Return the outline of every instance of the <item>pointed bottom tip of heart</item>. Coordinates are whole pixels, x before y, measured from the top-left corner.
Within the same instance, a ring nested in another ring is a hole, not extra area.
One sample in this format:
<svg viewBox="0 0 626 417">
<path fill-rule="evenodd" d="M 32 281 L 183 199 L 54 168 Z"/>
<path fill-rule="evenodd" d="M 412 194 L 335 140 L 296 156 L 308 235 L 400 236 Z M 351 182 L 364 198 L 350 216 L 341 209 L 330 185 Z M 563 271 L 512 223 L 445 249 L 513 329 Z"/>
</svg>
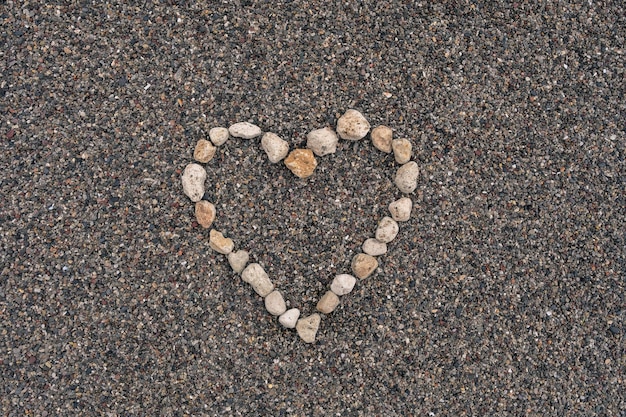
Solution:
<svg viewBox="0 0 626 417">
<path fill-rule="evenodd" d="M 315 313 L 305 318 L 299 319 L 296 325 L 296 329 L 298 334 L 303 341 L 307 343 L 311 343 L 315 342 L 316 334 L 319 328 L 321 318 L 319 314 Z"/>
</svg>

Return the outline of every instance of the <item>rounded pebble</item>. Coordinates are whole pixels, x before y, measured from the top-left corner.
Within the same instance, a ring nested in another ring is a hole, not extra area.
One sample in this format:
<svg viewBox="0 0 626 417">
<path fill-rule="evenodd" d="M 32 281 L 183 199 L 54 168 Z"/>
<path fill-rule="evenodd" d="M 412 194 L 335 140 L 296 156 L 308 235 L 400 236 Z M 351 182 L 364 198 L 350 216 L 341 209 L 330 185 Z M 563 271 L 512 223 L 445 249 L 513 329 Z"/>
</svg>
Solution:
<svg viewBox="0 0 626 417">
<path fill-rule="evenodd" d="M 295 328 L 297 322 L 300 315 L 300 310 L 296 308 L 292 308 L 283 313 L 279 318 L 279 322 L 286 328 Z"/>
<path fill-rule="evenodd" d="M 216 147 L 209 141 L 204 139 L 200 139 L 197 143 L 195 148 L 193 157 L 197 161 L 202 163 L 206 163 L 210 161 L 214 156 L 216 152 Z"/>
<path fill-rule="evenodd" d="M 205 200 L 201 200 L 195 203 L 195 213 L 197 222 L 204 228 L 209 228 L 215 220 L 216 216 L 216 211 L 215 206 L 211 203 Z"/>
<path fill-rule="evenodd" d="M 386 153 L 391 153 L 392 149 L 392 137 L 393 133 L 391 128 L 382 125 L 373 129 L 371 133 L 371 137 L 374 147 Z"/>
<path fill-rule="evenodd" d="M 245 267 L 249 260 L 249 253 L 244 250 L 239 250 L 236 252 L 232 252 L 228 254 L 227 258 L 230 265 L 234 272 L 241 273 Z"/>
<path fill-rule="evenodd" d="M 239 122 L 229 126 L 228 130 L 231 136 L 239 138 L 247 139 L 251 139 L 260 136 L 262 132 L 260 127 L 257 126 L 248 122 Z"/>
<path fill-rule="evenodd" d="M 387 246 L 385 242 L 382 242 L 377 239 L 373 238 L 369 238 L 364 242 L 362 246 L 363 252 L 369 255 L 374 256 L 379 256 L 385 254 L 387 251 Z"/>
<path fill-rule="evenodd" d="M 409 220 L 411 214 L 412 206 L 412 201 L 409 197 L 404 197 L 389 204 L 389 212 L 391 213 L 391 217 L 396 221 L 405 221 Z"/>
<path fill-rule="evenodd" d="M 392 241 L 397 236 L 399 229 L 398 223 L 390 217 L 384 216 L 380 221 L 377 228 L 375 235 L 376 239 L 381 242 L 388 243 Z"/>
<path fill-rule="evenodd" d="M 220 146 L 224 144 L 228 140 L 229 136 L 229 132 L 227 128 L 221 127 L 216 127 L 209 130 L 209 138 L 215 146 Z"/>
<path fill-rule="evenodd" d="M 181 178 L 184 192 L 194 203 L 201 200 L 204 194 L 205 190 L 204 186 L 207 176 L 206 170 L 202 166 L 192 163 L 187 165 Z"/>
<path fill-rule="evenodd" d="M 339 304 L 340 300 L 338 296 L 332 291 L 327 291 L 323 297 L 320 300 L 316 306 L 317 310 L 325 314 L 328 314 L 335 310 Z"/>
<path fill-rule="evenodd" d="M 227 255 L 232 252 L 234 247 L 234 243 L 232 239 L 224 237 L 222 233 L 214 229 L 210 230 L 210 235 L 209 244 L 210 248 L 222 254 Z"/>
<path fill-rule="evenodd" d="M 317 166 L 317 162 L 311 149 L 294 149 L 284 161 L 285 165 L 297 176 L 300 178 L 306 178 L 312 175 Z"/>
<path fill-rule="evenodd" d="M 408 194 L 413 192 L 417 187 L 417 180 L 419 176 L 419 169 L 417 163 L 414 161 L 410 161 L 399 168 L 396 174 L 394 182 L 395 184 L 402 193 Z"/>
<path fill-rule="evenodd" d="M 307 134 L 307 148 L 311 149 L 317 156 L 323 156 L 335 153 L 338 142 L 338 138 L 336 134 L 330 127 L 326 127 L 326 128 L 314 130 Z"/>
<path fill-rule="evenodd" d="M 354 287 L 356 282 L 356 278 L 351 275 L 347 274 L 340 274 L 336 276 L 331 284 L 331 291 L 337 295 L 340 296 L 346 295 L 352 291 Z"/>
<path fill-rule="evenodd" d="M 404 164 L 410 161 L 411 157 L 412 150 L 412 146 L 410 142 L 406 139 L 397 139 L 392 141 L 392 147 L 394 155 L 396 162 L 400 164 Z"/>
<path fill-rule="evenodd" d="M 352 270 L 356 277 L 362 279 L 366 278 L 372 274 L 376 270 L 378 266 L 378 261 L 373 256 L 366 254 L 361 253 L 354 256 L 351 264 Z"/>
<path fill-rule="evenodd" d="M 282 139 L 277 135 L 270 132 L 266 132 L 263 136 L 261 140 L 261 146 L 267 155 L 270 162 L 275 164 L 285 158 L 289 151 L 289 146 L 288 142 Z"/>
<path fill-rule="evenodd" d="M 304 342 L 309 343 L 314 343 L 321 319 L 320 315 L 316 313 L 305 318 L 297 320 L 296 329 L 298 334 Z"/>
<path fill-rule="evenodd" d="M 282 295 L 279 291 L 275 290 L 266 296 L 264 300 L 266 309 L 269 313 L 275 316 L 279 316 L 286 312 L 286 304 Z"/>
<path fill-rule="evenodd" d="M 241 275 L 243 281 L 248 283 L 252 286 L 256 293 L 262 297 L 265 297 L 269 294 L 274 290 L 274 286 L 267 274 L 261 266 L 257 263 L 252 263 L 247 266 L 243 271 Z"/>
<path fill-rule="evenodd" d="M 337 132 L 342 139 L 357 141 L 366 136 L 370 129 L 370 124 L 361 113 L 354 109 L 350 109 L 345 112 L 346 113 L 337 120 Z"/>
</svg>

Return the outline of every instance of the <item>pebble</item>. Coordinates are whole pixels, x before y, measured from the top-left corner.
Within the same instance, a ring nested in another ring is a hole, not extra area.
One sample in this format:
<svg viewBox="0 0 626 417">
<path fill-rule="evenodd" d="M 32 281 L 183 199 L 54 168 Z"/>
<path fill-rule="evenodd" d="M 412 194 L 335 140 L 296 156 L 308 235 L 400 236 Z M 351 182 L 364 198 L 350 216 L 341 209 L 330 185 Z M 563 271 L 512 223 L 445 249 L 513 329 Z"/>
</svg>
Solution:
<svg viewBox="0 0 626 417">
<path fill-rule="evenodd" d="M 239 138 L 247 139 L 251 139 L 260 136 L 262 132 L 259 126 L 257 126 L 248 122 L 239 122 L 232 125 L 228 129 L 231 136 Z"/>
<path fill-rule="evenodd" d="M 307 134 L 307 143 L 306 147 L 310 149 L 318 156 L 323 156 L 335 153 L 338 142 L 338 138 L 335 132 L 329 127 L 315 130 Z"/>
<path fill-rule="evenodd" d="M 319 301 L 316 307 L 318 311 L 319 311 L 325 314 L 328 314 L 335 310 L 339 304 L 340 300 L 338 296 L 332 291 L 327 291 L 323 297 Z"/>
<path fill-rule="evenodd" d="M 338 274 L 334 279 L 330 287 L 332 292 L 339 296 L 345 295 L 351 292 L 354 287 L 356 282 L 356 278 L 351 275 L 347 274 Z"/>
<path fill-rule="evenodd" d="M 386 153 L 391 153 L 392 149 L 392 137 L 393 133 L 391 128 L 382 125 L 373 129 L 371 133 L 371 137 L 374 147 Z"/>
<path fill-rule="evenodd" d="M 192 163 L 187 165 L 183 173 L 182 178 L 183 191 L 194 203 L 201 200 L 204 194 L 205 190 L 204 184 L 206 180 L 207 176 L 206 170 L 201 166 L 194 163 Z"/>
<path fill-rule="evenodd" d="M 209 141 L 204 139 L 200 139 L 197 143 L 194 152 L 193 156 L 195 160 L 202 163 L 206 163 L 210 161 L 214 156 L 216 152 L 216 147 Z"/>
<path fill-rule="evenodd" d="M 234 272 L 241 273 L 245 267 L 249 260 L 249 253 L 244 250 L 239 250 L 236 252 L 232 252 L 228 254 L 227 258 L 230 265 Z"/>
<path fill-rule="evenodd" d="M 294 149 L 285 160 L 285 164 L 294 174 L 300 178 L 306 178 L 312 175 L 317 166 L 317 162 L 311 149 Z"/>
<path fill-rule="evenodd" d="M 412 206 L 412 201 L 409 197 L 404 197 L 389 204 L 389 211 L 392 217 L 396 221 L 405 221 L 409 220 L 411 214 Z"/>
<path fill-rule="evenodd" d="M 412 150 L 412 146 L 410 142 L 406 139 L 397 139 L 392 141 L 392 147 L 394 154 L 395 159 L 398 164 L 404 164 L 410 161 L 411 157 Z"/>
<path fill-rule="evenodd" d="M 390 217 L 385 216 L 381 219 L 379 223 L 375 234 L 375 238 L 381 242 L 388 243 L 392 241 L 397 236 L 399 229 L 398 223 Z"/>
<path fill-rule="evenodd" d="M 315 340 L 316 334 L 318 330 L 321 319 L 320 315 L 316 313 L 305 318 L 297 320 L 296 329 L 298 334 L 304 342 L 309 343 L 313 343 Z"/>
<path fill-rule="evenodd" d="M 357 141 L 366 136 L 370 129 L 370 124 L 361 113 L 353 109 L 348 109 L 345 114 L 338 119 L 337 124 L 337 132 L 342 139 Z"/>
<path fill-rule="evenodd" d="M 241 274 L 243 281 L 248 283 L 252 286 L 256 293 L 262 297 L 265 297 L 269 294 L 274 290 L 274 286 L 267 274 L 261 266 L 257 263 L 252 263 L 245 268 Z"/>
<path fill-rule="evenodd" d="M 417 187 L 417 180 L 419 176 L 419 169 L 417 164 L 414 160 L 405 164 L 399 168 L 396 174 L 394 182 L 395 184 L 402 193 L 408 194 L 413 192 Z"/>
<path fill-rule="evenodd" d="M 385 242 L 382 242 L 377 239 L 373 238 L 369 238 L 364 242 L 362 246 L 363 252 L 369 255 L 374 256 L 379 256 L 385 254 L 387 251 L 387 246 Z"/>
<path fill-rule="evenodd" d="M 297 322 L 300 315 L 300 310 L 296 308 L 292 308 L 283 313 L 279 318 L 279 322 L 286 328 L 295 328 Z"/>
<path fill-rule="evenodd" d="M 279 316 L 286 312 L 286 304 L 282 295 L 279 291 L 275 290 L 266 296 L 264 300 L 266 309 L 269 313 L 275 316 Z"/>
<path fill-rule="evenodd" d="M 229 132 L 227 128 L 221 127 L 216 127 L 209 130 L 209 138 L 215 146 L 220 146 L 224 144 L 228 140 L 229 136 Z"/>
<path fill-rule="evenodd" d="M 361 253 L 354 256 L 351 266 L 354 273 L 358 278 L 362 279 L 366 278 L 372 274 L 376 270 L 378 266 L 378 261 L 373 256 L 366 254 Z"/>
<path fill-rule="evenodd" d="M 215 220 L 216 216 L 216 211 L 215 206 L 211 203 L 205 200 L 201 200 L 195 203 L 195 213 L 197 222 L 204 228 L 209 228 Z"/>
<path fill-rule="evenodd" d="M 289 151 L 289 146 L 288 142 L 282 139 L 278 135 L 269 132 L 264 134 L 261 140 L 261 146 L 267 155 L 270 162 L 275 164 L 285 158 Z"/>
<path fill-rule="evenodd" d="M 233 240 L 229 238 L 225 238 L 222 232 L 212 229 L 210 232 L 209 246 L 214 250 L 222 254 L 227 255 L 232 252 L 233 248 L 234 248 L 234 244 Z"/>
</svg>

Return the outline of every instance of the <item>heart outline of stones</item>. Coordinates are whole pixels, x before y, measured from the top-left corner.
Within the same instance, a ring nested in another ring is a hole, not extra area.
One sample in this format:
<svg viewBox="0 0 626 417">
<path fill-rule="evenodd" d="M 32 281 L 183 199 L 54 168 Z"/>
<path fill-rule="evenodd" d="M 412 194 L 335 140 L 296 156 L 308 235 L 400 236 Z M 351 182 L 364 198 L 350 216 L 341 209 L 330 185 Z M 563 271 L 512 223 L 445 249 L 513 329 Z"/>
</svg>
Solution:
<svg viewBox="0 0 626 417">
<path fill-rule="evenodd" d="M 409 221 L 412 209 L 412 200 L 407 196 L 415 190 L 419 174 L 417 163 L 411 159 L 413 145 L 406 139 L 393 139 L 392 130 L 386 126 L 378 126 L 370 132 L 371 125 L 360 112 L 350 109 L 337 122 L 336 133 L 329 127 L 311 131 L 307 136 L 307 148 L 289 151 L 289 144 L 271 132 L 265 132 L 261 140 L 261 145 L 271 163 L 283 162 L 294 175 L 304 179 L 313 174 L 317 166 L 315 155 L 322 157 L 335 152 L 339 137 L 343 140 L 358 141 L 369 135 L 375 148 L 386 153 L 393 152 L 396 163 L 400 164 L 393 182 L 405 196 L 389 204 L 390 217 L 385 215 L 379 222 L 374 237 L 366 239 L 362 246 L 363 252 L 355 255 L 351 263 L 351 271 L 354 275 L 346 273 L 336 275 L 328 290 L 320 299 L 316 307 L 319 312 L 329 316 L 340 303 L 340 298 L 350 293 L 356 284 L 358 278 L 363 281 L 378 269 L 377 257 L 387 253 L 386 244 L 394 240 L 399 232 L 398 222 Z M 249 263 L 249 253 L 241 249 L 234 253 L 235 242 L 214 228 L 209 231 L 209 247 L 217 252 L 227 256 L 231 268 L 263 298 L 267 312 L 276 317 L 285 328 L 294 328 L 305 343 L 314 343 L 322 318 L 317 312 L 301 319 L 298 307 L 287 310 L 282 293 L 276 288 L 262 266 L 257 263 Z M 205 192 L 206 170 L 198 163 L 190 163 L 186 167 L 181 178 L 184 192 L 196 205 L 195 214 L 199 224 L 204 228 L 210 228 L 216 217 L 215 205 L 203 199 Z M 201 163 L 208 163 L 216 153 L 216 147 L 222 145 L 230 138 L 256 139 L 263 133 L 259 127 L 247 122 L 238 122 L 227 128 L 219 127 L 209 130 L 209 140 L 199 139 L 194 152 L 194 159 Z"/>
</svg>

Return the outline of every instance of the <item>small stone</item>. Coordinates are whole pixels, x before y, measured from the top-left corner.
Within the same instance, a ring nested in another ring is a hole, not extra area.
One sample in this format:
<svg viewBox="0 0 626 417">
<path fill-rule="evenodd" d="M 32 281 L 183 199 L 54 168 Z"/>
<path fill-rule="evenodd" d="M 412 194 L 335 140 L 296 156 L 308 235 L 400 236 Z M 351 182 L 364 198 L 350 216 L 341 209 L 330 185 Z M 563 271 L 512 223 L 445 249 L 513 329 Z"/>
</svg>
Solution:
<svg viewBox="0 0 626 417">
<path fill-rule="evenodd" d="M 236 252 L 232 252 L 228 254 L 227 258 L 230 265 L 234 272 L 241 273 L 245 267 L 249 260 L 249 253 L 244 250 L 239 250 Z"/>
<path fill-rule="evenodd" d="M 362 246 L 363 252 L 369 255 L 374 256 L 379 256 L 385 254 L 387 251 L 387 246 L 385 242 L 382 242 L 377 239 L 373 238 L 369 238 L 364 242 Z"/>
<path fill-rule="evenodd" d="M 304 342 L 309 343 L 313 343 L 320 324 L 321 318 L 319 314 L 315 313 L 305 318 L 297 320 L 296 329 L 298 334 Z"/>
<path fill-rule="evenodd" d="M 371 133 L 371 137 L 374 147 L 384 152 L 389 153 L 392 151 L 392 138 L 393 132 L 389 127 L 381 125 L 373 129 Z"/>
<path fill-rule="evenodd" d="M 351 275 L 347 274 L 338 274 L 334 279 L 330 287 L 332 292 L 339 296 L 345 295 L 351 292 L 356 282 L 356 278 Z"/>
<path fill-rule="evenodd" d="M 417 164 L 414 160 L 405 164 L 399 168 L 396 174 L 394 182 L 395 184 L 402 193 L 408 194 L 413 192 L 417 187 L 417 180 L 419 176 L 419 169 Z"/>
<path fill-rule="evenodd" d="M 372 274 L 376 270 L 378 266 L 378 262 L 375 257 L 367 254 L 360 253 L 353 258 L 351 266 L 354 273 L 358 278 L 362 279 L 366 278 Z"/>
<path fill-rule="evenodd" d="M 262 132 L 259 126 L 257 126 L 248 122 L 239 122 L 232 125 L 228 129 L 231 136 L 239 138 L 247 139 L 251 139 L 260 136 Z"/>
<path fill-rule="evenodd" d="M 361 113 L 353 109 L 348 109 L 345 114 L 338 119 L 337 124 L 337 132 L 342 139 L 357 141 L 366 136 L 370 129 L 370 124 Z"/>
<path fill-rule="evenodd" d="M 209 130 L 209 138 L 215 146 L 220 146 L 224 144 L 228 140 L 229 136 L 229 132 L 227 128 L 221 127 L 216 127 Z"/>
<path fill-rule="evenodd" d="M 216 147 L 209 141 L 204 139 L 200 139 L 197 143 L 195 148 L 193 157 L 197 161 L 202 163 L 206 163 L 210 161 L 214 156 L 216 152 Z"/>
<path fill-rule="evenodd" d="M 204 184 L 206 180 L 207 176 L 206 170 L 201 166 L 194 163 L 192 163 L 187 165 L 183 173 L 182 178 L 183 191 L 194 203 L 201 200 L 204 194 L 205 190 Z"/>
<path fill-rule="evenodd" d="M 205 200 L 201 200 L 195 203 L 195 213 L 196 219 L 200 225 L 204 228 L 209 228 L 215 219 L 216 217 L 216 211 L 215 206 L 211 203 Z"/>
<path fill-rule="evenodd" d="M 317 162 L 312 151 L 309 149 L 294 149 L 284 161 L 286 166 L 297 176 L 301 178 L 306 178 L 312 175 L 317 166 Z"/>
<path fill-rule="evenodd" d="M 389 209 L 392 218 L 396 221 L 405 221 L 409 220 L 411 214 L 412 206 L 412 201 L 409 197 L 404 197 L 393 202 L 389 205 Z"/>
<path fill-rule="evenodd" d="M 214 229 L 213 228 L 210 232 L 209 246 L 214 250 L 222 254 L 227 255 L 232 252 L 233 248 L 234 248 L 234 244 L 233 240 L 229 238 L 225 238 L 222 233 Z"/>
<path fill-rule="evenodd" d="M 329 127 L 326 128 L 315 130 L 307 134 L 307 148 L 311 149 L 317 156 L 323 156 L 335 153 L 338 142 L 338 138 L 335 132 Z"/>
<path fill-rule="evenodd" d="M 392 241 L 397 236 L 399 229 L 397 222 L 390 217 L 384 216 L 380 221 L 377 228 L 375 235 L 376 239 L 381 242 L 388 243 Z"/>
<path fill-rule="evenodd" d="M 325 314 L 328 314 L 335 310 L 335 308 L 339 305 L 340 299 L 335 293 L 331 291 L 327 291 L 325 295 L 321 298 L 317 305 L 317 310 Z"/>
<path fill-rule="evenodd" d="M 412 146 L 410 142 L 406 139 L 397 139 L 392 141 L 392 147 L 394 154 L 395 159 L 398 164 L 404 164 L 410 161 L 411 157 L 412 150 Z"/>
<path fill-rule="evenodd" d="M 300 315 L 300 310 L 296 308 L 291 308 L 293 309 L 288 310 L 279 317 L 279 321 L 284 327 L 289 328 L 295 328 L 297 322 Z"/>
<path fill-rule="evenodd" d="M 269 313 L 275 316 L 279 316 L 286 312 L 286 304 L 282 295 L 279 291 L 275 290 L 266 296 L 264 300 L 266 309 Z"/>
<path fill-rule="evenodd" d="M 267 274 L 261 266 L 257 263 L 252 263 L 245 268 L 242 273 L 242 277 L 243 281 L 248 283 L 252 286 L 256 293 L 262 297 L 265 297 L 269 294 L 274 290 L 274 286 Z"/>
<path fill-rule="evenodd" d="M 289 146 L 288 142 L 282 139 L 278 135 L 269 132 L 264 134 L 261 140 L 261 147 L 266 153 L 270 162 L 275 164 L 285 158 L 289 151 Z"/>
</svg>

